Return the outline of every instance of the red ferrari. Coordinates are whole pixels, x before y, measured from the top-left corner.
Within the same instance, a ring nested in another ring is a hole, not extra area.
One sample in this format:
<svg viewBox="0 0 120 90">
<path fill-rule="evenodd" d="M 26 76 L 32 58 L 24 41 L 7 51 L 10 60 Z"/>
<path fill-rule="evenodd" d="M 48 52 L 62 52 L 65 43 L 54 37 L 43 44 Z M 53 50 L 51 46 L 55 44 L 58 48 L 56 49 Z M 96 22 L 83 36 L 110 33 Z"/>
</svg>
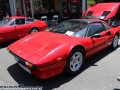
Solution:
<svg viewBox="0 0 120 90">
<path fill-rule="evenodd" d="M 118 26 L 119 25 L 120 27 L 120 2 L 116 2 L 118 3 L 99 3 L 95 5 L 90 7 L 86 10 L 82 16 L 86 16 L 89 17 L 89 18 L 94 16 L 94 18 L 99 18 L 97 17 L 102 16 L 102 18 L 101 19 L 107 22 L 111 25 Z"/>
<path fill-rule="evenodd" d="M 73 74 L 78 73 L 81 68 L 85 59 L 91 56 L 108 47 L 112 48 L 113 49 L 117 48 L 120 34 L 120 27 L 113 27 L 106 23 L 106 22 L 96 19 L 72 19 L 63 22 L 57 26 L 48 31 L 44 31 L 37 33 L 32 34 L 25 37 L 15 42 L 9 46 L 8 45 L 8 50 L 15 58 L 20 67 L 27 71 L 27 72 L 36 76 L 43 79 L 49 78 L 53 76 L 57 75 L 63 72 L 63 71 L 67 73 L 68 74 Z"/>
<path fill-rule="evenodd" d="M 0 43 L 7 41 L 12 40 L 18 39 L 29 34 L 36 32 L 45 30 L 47 26 L 45 22 L 38 20 L 30 18 L 19 16 L 12 16 L 14 17 L 9 17 L 5 18 L 0 21 Z"/>
</svg>

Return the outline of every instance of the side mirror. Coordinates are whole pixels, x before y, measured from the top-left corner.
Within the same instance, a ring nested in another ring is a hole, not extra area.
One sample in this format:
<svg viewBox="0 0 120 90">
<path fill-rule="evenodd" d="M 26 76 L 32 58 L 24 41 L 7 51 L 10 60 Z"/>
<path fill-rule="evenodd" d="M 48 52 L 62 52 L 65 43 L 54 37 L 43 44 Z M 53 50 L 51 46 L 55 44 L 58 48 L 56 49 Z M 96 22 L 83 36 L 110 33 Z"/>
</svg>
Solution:
<svg viewBox="0 0 120 90">
<path fill-rule="evenodd" d="M 95 34 L 90 37 L 92 38 L 99 38 L 100 36 L 100 34 Z"/>
</svg>

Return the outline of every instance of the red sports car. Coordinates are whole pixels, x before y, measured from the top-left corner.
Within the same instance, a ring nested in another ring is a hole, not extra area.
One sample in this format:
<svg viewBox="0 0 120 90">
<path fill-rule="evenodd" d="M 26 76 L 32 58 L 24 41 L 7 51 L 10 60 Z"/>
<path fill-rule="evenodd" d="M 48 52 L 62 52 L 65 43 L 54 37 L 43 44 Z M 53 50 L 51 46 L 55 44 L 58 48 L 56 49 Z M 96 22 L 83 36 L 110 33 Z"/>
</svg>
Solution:
<svg viewBox="0 0 120 90">
<path fill-rule="evenodd" d="M 116 2 L 118 3 L 99 3 L 90 7 L 86 10 L 82 16 L 86 16 L 90 18 L 92 18 L 94 15 L 94 18 L 99 18 L 97 17 L 101 16 L 103 17 L 101 19 L 107 22 L 111 25 L 118 26 L 119 25 L 120 27 L 120 2 Z"/>
<path fill-rule="evenodd" d="M 5 18 L 0 21 L 0 43 L 3 42 L 7 41 L 12 40 L 18 39 L 29 34 L 36 32 L 45 30 L 47 26 L 45 22 L 38 20 L 30 18 L 19 16 L 12 16 L 14 17 L 9 17 Z"/>
<path fill-rule="evenodd" d="M 49 78 L 56 75 L 61 73 L 64 71 L 69 74 L 74 74 L 78 72 L 82 66 L 84 59 L 85 59 L 108 47 L 110 47 L 113 49 L 117 48 L 119 39 L 120 31 L 120 27 L 116 27 L 114 28 L 103 21 L 94 19 L 72 19 L 63 22 L 49 31 L 44 31 L 37 33 L 32 34 L 25 37 L 15 42 L 9 46 L 8 45 L 8 50 L 15 58 L 15 59 L 20 66 L 21 67 L 25 70 L 31 74 L 33 74 L 38 77 L 44 79 Z"/>
</svg>

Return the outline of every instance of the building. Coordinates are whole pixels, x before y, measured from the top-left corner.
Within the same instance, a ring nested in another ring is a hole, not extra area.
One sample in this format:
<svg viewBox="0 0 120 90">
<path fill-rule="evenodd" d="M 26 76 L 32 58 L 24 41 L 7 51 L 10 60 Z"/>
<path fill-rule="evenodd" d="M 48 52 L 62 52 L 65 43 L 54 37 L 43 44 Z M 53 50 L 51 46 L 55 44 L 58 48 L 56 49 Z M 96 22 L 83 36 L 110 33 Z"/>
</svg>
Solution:
<svg viewBox="0 0 120 90">
<path fill-rule="evenodd" d="M 66 6 L 69 13 L 69 17 L 72 18 L 79 18 L 81 15 L 90 5 L 102 2 L 119 2 L 119 0 L 0 0 L 0 9 L 1 9 L 6 13 L 10 13 L 8 14 L 13 16 L 16 15 L 16 11 L 17 7 L 20 13 L 20 15 L 25 16 L 26 16 L 39 19 L 41 18 L 41 16 L 45 15 L 50 19 L 54 16 L 52 15 L 58 14 L 61 18 L 62 16 L 62 12 L 63 14 L 62 9 Z"/>
</svg>

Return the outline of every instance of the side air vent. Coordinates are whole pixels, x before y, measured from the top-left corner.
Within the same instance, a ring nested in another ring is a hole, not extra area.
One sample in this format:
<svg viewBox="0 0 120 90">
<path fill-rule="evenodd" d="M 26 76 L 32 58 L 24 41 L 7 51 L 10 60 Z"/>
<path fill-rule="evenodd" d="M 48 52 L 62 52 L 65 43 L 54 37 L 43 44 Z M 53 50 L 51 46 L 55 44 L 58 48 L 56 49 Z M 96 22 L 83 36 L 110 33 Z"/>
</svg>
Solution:
<svg viewBox="0 0 120 90">
<path fill-rule="evenodd" d="M 102 16 L 106 16 L 112 11 L 104 11 L 102 14 Z"/>
<path fill-rule="evenodd" d="M 94 11 L 89 11 L 86 16 L 91 16 L 93 12 Z"/>
</svg>

